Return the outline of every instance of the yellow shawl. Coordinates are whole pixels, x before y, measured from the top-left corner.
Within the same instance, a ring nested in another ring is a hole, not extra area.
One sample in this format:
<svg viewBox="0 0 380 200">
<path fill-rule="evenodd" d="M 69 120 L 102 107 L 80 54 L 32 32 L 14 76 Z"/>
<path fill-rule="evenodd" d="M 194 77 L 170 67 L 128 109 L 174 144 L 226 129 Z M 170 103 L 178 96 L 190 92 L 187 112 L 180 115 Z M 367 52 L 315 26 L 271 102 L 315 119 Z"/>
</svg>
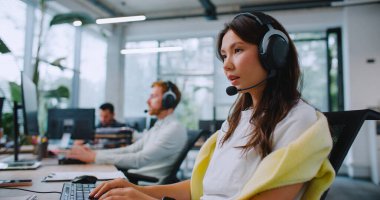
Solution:
<svg viewBox="0 0 380 200">
<path fill-rule="evenodd" d="M 257 169 L 250 179 L 245 185 L 243 189 L 239 195 L 238 199 L 249 199 L 264 191 L 284 186 L 298 183 L 309 182 L 308 187 L 303 195 L 302 199 L 309 200 L 319 199 L 332 183 L 335 177 L 335 173 L 328 159 L 327 159 L 332 147 L 332 141 L 326 118 L 322 113 L 317 112 L 318 120 L 309 128 L 299 138 L 288 145 L 271 153 L 262 160 Z M 213 134 L 202 147 L 197 157 L 193 171 L 191 181 L 191 195 L 192 199 L 199 199 L 203 194 L 203 179 L 216 145 L 217 134 Z"/>
</svg>

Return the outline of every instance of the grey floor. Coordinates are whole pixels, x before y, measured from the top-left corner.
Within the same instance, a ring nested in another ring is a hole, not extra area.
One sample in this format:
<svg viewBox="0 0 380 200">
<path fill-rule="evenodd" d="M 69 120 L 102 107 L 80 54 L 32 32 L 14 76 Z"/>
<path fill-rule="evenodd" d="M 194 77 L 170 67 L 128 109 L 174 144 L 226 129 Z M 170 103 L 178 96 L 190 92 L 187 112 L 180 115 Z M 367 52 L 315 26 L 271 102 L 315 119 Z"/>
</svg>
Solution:
<svg viewBox="0 0 380 200">
<path fill-rule="evenodd" d="M 376 185 L 371 182 L 368 180 L 352 179 L 347 177 L 341 176 L 337 176 L 326 198 L 326 200 L 380 200 L 380 185 Z"/>
</svg>

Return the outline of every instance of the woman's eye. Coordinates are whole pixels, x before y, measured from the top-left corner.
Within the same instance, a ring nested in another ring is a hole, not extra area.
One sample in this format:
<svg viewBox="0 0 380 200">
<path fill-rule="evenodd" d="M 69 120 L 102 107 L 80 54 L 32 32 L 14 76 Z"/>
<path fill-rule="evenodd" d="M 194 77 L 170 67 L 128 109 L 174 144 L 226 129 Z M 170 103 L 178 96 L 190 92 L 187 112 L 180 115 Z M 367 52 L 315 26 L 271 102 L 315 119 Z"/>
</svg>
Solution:
<svg viewBox="0 0 380 200">
<path fill-rule="evenodd" d="M 222 60 L 224 61 L 227 56 L 225 55 L 221 55 Z"/>
<path fill-rule="evenodd" d="M 241 52 L 243 50 L 241 49 L 237 49 L 239 48 L 235 49 L 235 53 Z"/>
</svg>

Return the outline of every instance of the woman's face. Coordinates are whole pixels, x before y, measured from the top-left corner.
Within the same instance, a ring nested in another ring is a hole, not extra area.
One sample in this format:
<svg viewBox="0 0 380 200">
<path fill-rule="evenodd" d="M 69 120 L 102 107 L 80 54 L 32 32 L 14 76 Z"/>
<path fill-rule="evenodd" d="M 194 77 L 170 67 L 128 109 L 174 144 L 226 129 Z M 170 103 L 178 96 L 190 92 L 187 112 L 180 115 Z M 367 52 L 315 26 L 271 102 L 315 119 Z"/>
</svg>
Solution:
<svg viewBox="0 0 380 200">
<path fill-rule="evenodd" d="M 232 85 L 239 89 L 249 87 L 262 81 L 267 78 L 267 73 L 262 66 L 259 59 L 258 52 L 258 46 L 244 41 L 230 29 L 224 36 L 222 40 L 221 50 L 220 50 L 223 60 L 223 66 L 224 72 L 226 76 Z M 255 88 L 244 91 L 245 92 L 251 92 L 255 91 Z"/>
</svg>

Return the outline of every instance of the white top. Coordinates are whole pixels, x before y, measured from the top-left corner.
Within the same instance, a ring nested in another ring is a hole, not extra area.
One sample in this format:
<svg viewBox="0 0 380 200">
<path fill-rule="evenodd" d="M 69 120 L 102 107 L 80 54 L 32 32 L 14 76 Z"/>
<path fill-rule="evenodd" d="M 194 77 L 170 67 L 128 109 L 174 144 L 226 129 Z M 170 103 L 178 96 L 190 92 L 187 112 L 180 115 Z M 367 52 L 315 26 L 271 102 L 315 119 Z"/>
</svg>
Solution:
<svg viewBox="0 0 380 200">
<path fill-rule="evenodd" d="M 128 170 L 131 172 L 161 178 L 168 175 L 170 172 L 171 167 L 174 163 L 187 142 L 187 133 L 186 129 L 173 114 L 172 114 L 161 120 L 157 120 L 153 127 L 147 131 L 144 132 L 142 138 L 131 145 L 121 148 L 97 151 L 96 159 L 95 163 L 100 164 L 115 164 L 117 167 L 127 169 L 136 169 L 134 170 Z"/>
<path fill-rule="evenodd" d="M 247 141 L 247 137 L 253 129 L 253 125 L 249 123 L 253 110 L 247 110 L 241 112 L 241 119 L 235 131 L 228 141 L 226 141 L 221 147 L 221 140 L 228 129 L 228 124 L 227 120 L 223 123 L 222 127 L 218 133 L 215 150 L 211 159 L 203 180 L 203 193 L 202 200 L 217 200 L 236 199 L 244 186 L 256 170 L 261 161 L 260 157 L 256 151 L 250 150 L 247 154 L 243 154 L 241 148 L 236 148 L 236 147 L 245 145 Z M 290 110 L 290 111 L 286 117 L 277 124 L 273 133 L 273 150 L 276 150 L 287 145 L 300 136 L 308 128 L 317 121 L 317 117 L 315 109 L 301 100 Z M 305 186 L 298 195 L 297 199 L 302 196 Z"/>
</svg>

